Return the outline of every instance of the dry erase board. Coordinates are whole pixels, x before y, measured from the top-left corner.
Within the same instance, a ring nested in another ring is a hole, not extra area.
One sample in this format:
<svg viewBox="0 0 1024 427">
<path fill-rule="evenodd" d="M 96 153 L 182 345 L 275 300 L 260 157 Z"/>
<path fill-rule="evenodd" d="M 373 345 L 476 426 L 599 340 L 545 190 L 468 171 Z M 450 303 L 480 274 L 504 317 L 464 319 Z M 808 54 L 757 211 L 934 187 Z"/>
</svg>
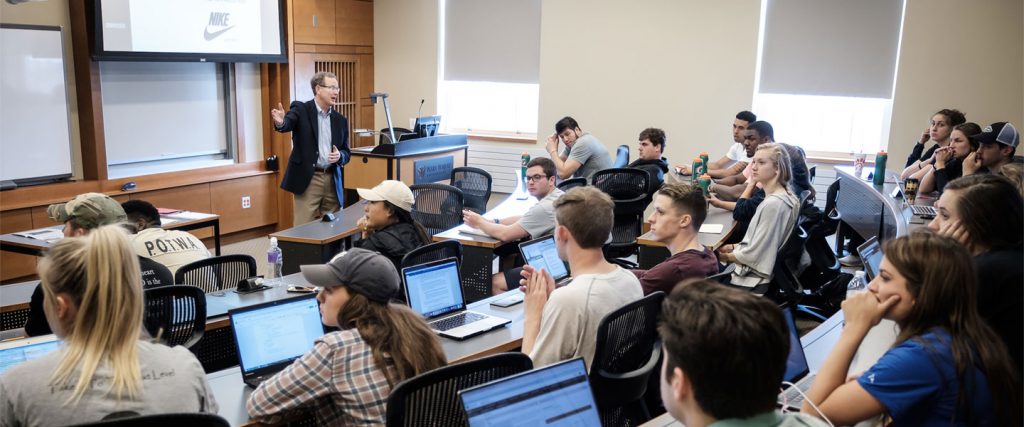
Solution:
<svg viewBox="0 0 1024 427">
<path fill-rule="evenodd" d="M 3 24 L 0 28 L 0 86 L 0 181 L 13 181 L 19 185 L 42 183 L 72 176 L 72 163 L 69 112 L 62 30 L 58 27 Z"/>
</svg>

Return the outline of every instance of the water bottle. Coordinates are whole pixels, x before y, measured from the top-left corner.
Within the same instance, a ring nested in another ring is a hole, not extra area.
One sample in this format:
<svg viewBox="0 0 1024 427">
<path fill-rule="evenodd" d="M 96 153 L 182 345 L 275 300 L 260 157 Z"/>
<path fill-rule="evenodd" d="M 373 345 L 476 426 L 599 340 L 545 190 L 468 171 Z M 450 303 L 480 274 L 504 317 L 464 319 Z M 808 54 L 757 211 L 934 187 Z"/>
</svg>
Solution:
<svg viewBox="0 0 1024 427">
<path fill-rule="evenodd" d="M 875 163 L 875 167 L 873 179 L 873 184 L 877 186 L 882 186 L 885 182 L 885 172 L 887 160 L 887 152 L 883 150 L 879 152 L 876 156 Z"/>
<path fill-rule="evenodd" d="M 526 184 L 527 180 L 527 166 L 531 160 L 531 156 L 527 152 L 523 152 L 521 156 L 521 177 L 524 184 Z"/>
<path fill-rule="evenodd" d="M 866 276 L 864 271 L 856 271 L 853 278 L 850 281 L 847 286 L 847 291 L 846 295 L 848 299 L 852 295 L 863 291 L 867 289 L 867 281 Z"/>
<path fill-rule="evenodd" d="M 267 252 L 268 272 L 268 276 L 264 283 L 270 286 L 274 286 L 280 283 L 282 277 L 283 261 L 283 255 L 281 250 L 278 245 L 277 238 L 272 236 L 270 239 L 270 247 Z"/>
</svg>

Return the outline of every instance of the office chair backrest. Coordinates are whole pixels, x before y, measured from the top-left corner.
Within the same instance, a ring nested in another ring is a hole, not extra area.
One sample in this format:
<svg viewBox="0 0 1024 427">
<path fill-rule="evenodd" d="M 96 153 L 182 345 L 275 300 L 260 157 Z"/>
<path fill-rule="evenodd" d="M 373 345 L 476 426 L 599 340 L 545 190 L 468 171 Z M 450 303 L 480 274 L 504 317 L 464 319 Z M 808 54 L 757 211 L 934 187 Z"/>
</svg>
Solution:
<svg viewBox="0 0 1024 427">
<path fill-rule="evenodd" d="M 176 271 L 174 280 L 176 284 L 197 286 L 207 293 L 235 288 L 240 280 L 256 276 L 257 272 L 256 260 L 251 256 L 242 254 L 233 254 L 212 257 L 187 264 L 181 267 Z"/>
<path fill-rule="evenodd" d="M 202 338 L 206 323 L 206 296 L 202 289 L 194 286 L 184 285 L 172 285 L 153 288 L 144 290 L 144 326 L 153 338 L 158 337 L 164 343 L 169 346 L 179 345 L 190 348 Z"/>
<path fill-rule="evenodd" d="M 622 168 L 626 167 L 629 163 L 629 147 L 626 145 L 621 145 L 617 147 L 616 159 L 613 165 L 614 168 Z"/>
<path fill-rule="evenodd" d="M 525 354 L 516 352 L 498 354 L 466 362 L 439 368 L 404 381 L 392 390 L 387 402 L 386 420 L 389 427 L 438 426 L 468 426 L 467 416 L 459 400 L 458 391 L 533 369 L 532 360 Z"/>
<path fill-rule="evenodd" d="M 621 244 L 626 243 L 630 244 L 635 242 L 638 236 L 642 234 L 643 214 L 646 205 L 647 192 L 650 178 L 648 172 L 639 169 L 627 168 L 615 168 L 599 171 L 592 176 L 591 184 L 609 195 L 615 203 L 615 224 L 613 228 L 613 233 L 612 243 Z"/>
<path fill-rule="evenodd" d="M 656 328 L 665 294 L 659 291 L 624 306 L 605 316 L 599 324 L 595 352 L 590 371 L 590 378 L 603 425 L 637 425 L 651 418 L 643 399 L 651 373 L 656 369 L 661 355 L 661 347 Z"/>
<path fill-rule="evenodd" d="M 461 265 L 463 254 L 463 248 L 461 243 L 456 240 L 446 240 L 444 241 L 436 242 L 420 247 L 409 252 L 404 256 L 401 262 L 401 268 L 404 268 L 453 257 L 455 257 Z"/>
<path fill-rule="evenodd" d="M 228 421 L 218 415 L 203 413 L 177 413 L 173 414 L 161 414 L 141 416 L 131 416 L 77 425 L 80 427 L 127 427 L 143 425 L 149 427 L 176 427 L 180 426 L 203 427 L 230 427 Z"/>
<path fill-rule="evenodd" d="M 459 167 L 452 170 L 450 181 L 450 185 L 460 189 L 463 193 L 465 208 L 473 211 L 479 214 L 483 214 L 487 209 L 487 204 L 492 192 L 492 178 L 490 174 L 483 169 L 472 167 Z"/>
<path fill-rule="evenodd" d="M 462 223 L 464 202 L 464 196 L 462 190 L 449 185 L 433 183 L 429 184 L 417 184 L 409 187 L 415 198 L 412 211 L 412 217 L 424 227 L 431 236 L 454 227 Z"/>
<path fill-rule="evenodd" d="M 564 180 L 556 186 L 563 191 L 567 191 L 572 188 L 583 186 L 587 186 L 587 179 L 584 177 L 577 177 L 565 180 Z"/>
<path fill-rule="evenodd" d="M 410 135 L 415 138 L 415 133 L 409 129 L 398 127 L 394 127 L 392 128 L 384 128 L 380 130 L 379 134 L 379 138 L 378 145 L 382 144 L 391 143 L 391 135 L 389 131 L 390 129 L 394 129 L 394 135 L 396 139 L 395 143 L 411 138 L 407 136 L 408 137 L 403 138 L 403 135 Z"/>
</svg>

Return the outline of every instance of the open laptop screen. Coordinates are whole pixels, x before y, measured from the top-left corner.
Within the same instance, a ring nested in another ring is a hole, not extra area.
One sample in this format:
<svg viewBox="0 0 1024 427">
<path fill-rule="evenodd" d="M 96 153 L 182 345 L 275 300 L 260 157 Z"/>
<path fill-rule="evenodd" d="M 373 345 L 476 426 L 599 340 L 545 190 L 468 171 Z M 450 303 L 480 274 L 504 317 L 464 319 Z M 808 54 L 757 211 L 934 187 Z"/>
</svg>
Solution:
<svg viewBox="0 0 1024 427">
<path fill-rule="evenodd" d="M 457 261 L 454 257 L 443 260 L 403 269 L 403 279 L 405 283 L 408 303 L 413 310 L 427 318 L 431 318 L 455 311 L 464 309 L 464 303 Z"/>
<path fill-rule="evenodd" d="M 315 295 L 311 294 L 277 303 L 229 312 L 236 340 L 242 372 L 250 372 L 266 367 L 282 363 L 287 363 L 299 357 L 312 348 L 315 340 L 323 336 L 324 331 Z"/>
<path fill-rule="evenodd" d="M 790 338 L 790 347 L 789 354 L 786 365 L 786 371 L 784 377 L 785 381 L 793 383 L 809 373 L 809 368 L 804 350 L 801 344 L 799 335 L 791 309 L 787 308 L 783 310 L 786 320 Z"/>
<path fill-rule="evenodd" d="M 883 255 L 880 244 L 876 237 L 872 237 L 865 242 L 865 243 L 858 247 L 858 253 L 863 263 L 865 272 L 868 280 L 872 280 L 878 273 Z"/>
<path fill-rule="evenodd" d="M 592 426 L 601 424 L 588 379 L 586 368 L 582 358 L 577 358 L 495 381 L 459 392 L 471 427 L 518 425 L 567 425 Z"/>
<path fill-rule="evenodd" d="M 60 343 L 54 335 L 49 335 L 45 336 L 21 339 L 3 343 L 0 343 L 0 374 L 21 363 L 41 357 L 57 349 Z"/>
<path fill-rule="evenodd" d="M 557 281 L 568 276 L 568 271 L 564 263 L 558 255 L 553 236 L 548 236 L 527 242 L 520 245 L 521 250 L 525 263 L 536 269 L 544 269 L 549 272 L 554 280 Z"/>
</svg>

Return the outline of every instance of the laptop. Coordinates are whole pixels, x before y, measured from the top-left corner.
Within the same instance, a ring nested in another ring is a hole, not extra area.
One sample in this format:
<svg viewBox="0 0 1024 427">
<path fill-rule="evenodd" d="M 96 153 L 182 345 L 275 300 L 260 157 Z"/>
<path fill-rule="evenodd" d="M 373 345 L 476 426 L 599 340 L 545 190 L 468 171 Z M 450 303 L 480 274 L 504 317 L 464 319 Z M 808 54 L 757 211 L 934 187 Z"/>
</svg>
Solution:
<svg viewBox="0 0 1024 427">
<path fill-rule="evenodd" d="M 53 334 L 49 335 L 12 340 L 10 341 L 0 342 L 0 374 L 17 365 L 27 361 L 39 358 L 57 349 L 61 342 Z"/>
<path fill-rule="evenodd" d="M 471 427 L 517 425 L 528 425 L 597 426 L 601 424 L 583 358 L 575 358 L 460 391 L 459 396 Z"/>
<path fill-rule="evenodd" d="M 878 274 L 881 260 L 883 256 L 880 243 L 876 237 L 872 237 L 857 248 L 857 252 L 862 261 L 868 281 L 873 280 Z"/>
<path fill-rule="evenodd" d="M 279 300 L 230 310 L 228 312 L 234 336 L 244 383 L 253 388 L 291 364 L 295 360 L 313 348 L 314 341 L 325 334 L 315 293 Z"/>
<path fill-rule="evenodd" d="M 520 252 L 525 263 L 536 269 L 543 269 L 549 272 L 558 287 L 563 286 L 572 280 L 571 278 L 568 266 L 558 255 L 553 235 L 549 235 L 519 244 Z"/>
<path fill-rule="evenodd" d="M 783 309 L 790 335 L 790 349 L 786 364 L 786 369 L 783 380 L 792 384 L 796 387 L 783 385 L 783 390 L 778 397 L 779 406 L 789 409 L 799 411 L 804 400 L 803 396 L 797 389 L 805 394 L 810 387 L 816 375 L 811 373 L 807 361 L 806 355 L 802 346 L 791 308 Z"/>
<path fill-rule="evenodd" d="M 458 340 L 462 340 L 502 326 L 512 322 L 507 319 L 467 310 L 457 259 L 453 257 L 402 269 L 402 273 L 407 301 L 412 309 L 426 318 L 431 329 L 442 336 Z"/>
</svg>

